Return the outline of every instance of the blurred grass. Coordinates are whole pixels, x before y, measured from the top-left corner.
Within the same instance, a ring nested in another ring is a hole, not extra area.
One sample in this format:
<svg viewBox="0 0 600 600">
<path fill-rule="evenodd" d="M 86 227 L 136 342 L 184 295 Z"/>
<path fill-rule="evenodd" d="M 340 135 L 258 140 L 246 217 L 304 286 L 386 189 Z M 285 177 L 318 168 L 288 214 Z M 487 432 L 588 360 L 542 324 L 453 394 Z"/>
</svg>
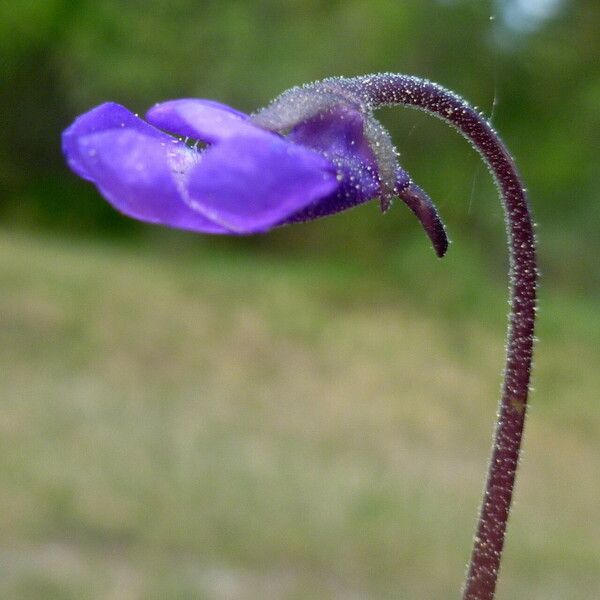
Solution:
<svg viewBox="0 0 600 600">
<path fill-rule="evenodd" d="M 0 596 L 4 598 L 156 598 L 257 599 L 450 598 L 458 595 L 480 497 L 503 360 L 505 286 L 455 244 L 446 262 L 412 260 L 422 250 L 409 244 L 390 266 L 370 270 L 336 261 L 205 251 L 201 254 L 58 239 L 0 232 L 0 482 Z M 576 297 L 554 296 L 543 290 L 533 401 L 498 599 L 581 600 L 600 596 L 600 415 L 598 411 L 600 318 L 595 307 Z"/>
</svg>

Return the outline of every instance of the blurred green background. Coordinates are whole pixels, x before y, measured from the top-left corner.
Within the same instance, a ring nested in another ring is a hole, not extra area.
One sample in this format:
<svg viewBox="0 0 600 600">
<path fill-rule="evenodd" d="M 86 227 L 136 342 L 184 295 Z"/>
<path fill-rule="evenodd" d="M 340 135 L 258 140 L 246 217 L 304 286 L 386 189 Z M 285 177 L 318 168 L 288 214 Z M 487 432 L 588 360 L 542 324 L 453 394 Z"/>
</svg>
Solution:
<svg viewBox="0 0 600 600">
<path fill-rule="evenodd" d="M 329 219 L 244 239 L 197 236 L 136 223 L 113 212 L 92 187 L 67 171 L 60 149 L 60 132 L 80 113 L 105 100 L 119 101 L 140 114 L 155 101 L 184 96 L 209 97 L 251 112 L 288 87 L 327 76 L 396 71 L 428 77 L 460 93 L 488 114 L 512 151 L 527 184 L 538 225 L 542 278 L 534 393 L 498 599 L 587 599 L 600 596 L 600 430 L 599 199 L 600 95 L 600 4 L 595 0 L 234 1 L 18 0 L 0 5 L 0 401 L 0 596 L 4 598 L 409 599 L 457 598 L 479 502 L 500 381 L 506 313 L 506 258 L 501 208 L 486 169 L 460 136 L 424 114 L 397 109 L 380 112 L 401 153 L 402 163 L 438 204 L 454 242 L 445 260 L 437 261 L 413 216 L 399 204 L 383 218 L 374 203 Z"/>
</svg>

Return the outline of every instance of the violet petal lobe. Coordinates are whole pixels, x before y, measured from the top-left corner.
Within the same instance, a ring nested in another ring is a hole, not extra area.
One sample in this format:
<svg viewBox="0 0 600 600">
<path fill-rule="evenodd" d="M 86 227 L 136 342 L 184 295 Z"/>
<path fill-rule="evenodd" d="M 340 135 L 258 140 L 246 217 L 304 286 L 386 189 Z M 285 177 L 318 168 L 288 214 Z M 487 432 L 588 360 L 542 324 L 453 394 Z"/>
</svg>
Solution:
<svg viewBox="0 0 600 600">
<path fill-rule="evenodd" d="M 214 101 L 199 99 L 178 99 L 157 104 L 147 111 L 146 118 L 151 124 L 177 135 L 184 136 L 209 143 L 215 143 L 242 134 L 250 134 L 259 128 L 251 123 L 248 116 L 230 107 Z"/>
<path fill-rule="evenodd" d="M 352 107 L 338 105 L 295 126 L 287 138 L 307 147 L 312 148 L 326 156 L 337 168 L 340 185 L 335 192 L 291 216 L 289 222 L 307 221 L 339 212 L 378 197 L 380 193 L 380 185 L 375 157 L 364 134 L 364 119 L 362 114 Z"/>
<path fill-rule="evenodd" d="M 100 105 L 78 117 L 62 134 L 62 144 L 63 152 L 71 169 L 80 176 L 93 181 L 93 177 L 89 174 L 85 165 L 85 160 L 80 155 L 79 139 L 83 136 L 113 129 L 131 129 L 152 137 L 162 138 L 164 134 L 145 122 L 123 106 L 112 102 L 108 102 Z"/>
<path fill-rule="evenodd" d="M 212 221 L 238 234 L 248 234 L 262 232 L 284 222 L 288 217 L 333 192 L 338 186 L 335 166 L 320 154 L 257 128 L 251 135 L 241 135 L 224 141 L 205 151 L 197 165 L 192 168 L 188 181 L 190 199 L 193 207 L 201 211 Z"/>
<path fill-rule="evenodd" d="M 157 135 L 147 135 L 135 129 L 109 129 L 109 130 L 84 136 L 78 139 L 79 152 L 78 158 L 89 177 L 97 186 L 102 195 L 119 211 L 134 218 L 153 223 L 159 223 L 167 226 L 207 233 L 229 233 L 226 228 L 214 223 L 204 215 L 196 211 L 185 201 L 185 178 L 187 172 L 197 159 L 197 154 L 183 143 L 155 130 Z"/>
<path fill-rule="evenodd" d="M 346 159 L 357 159 L 376 170 L 376 162 L 375 157 L 364 134 L 364 118 L 361 112 L 355 108 L 342 105 L 339 105 L 296 125 L 290 133 L 289 138 L 296 142 L 315 149 L 324 153 L 331 158 Z"/>
</svg>

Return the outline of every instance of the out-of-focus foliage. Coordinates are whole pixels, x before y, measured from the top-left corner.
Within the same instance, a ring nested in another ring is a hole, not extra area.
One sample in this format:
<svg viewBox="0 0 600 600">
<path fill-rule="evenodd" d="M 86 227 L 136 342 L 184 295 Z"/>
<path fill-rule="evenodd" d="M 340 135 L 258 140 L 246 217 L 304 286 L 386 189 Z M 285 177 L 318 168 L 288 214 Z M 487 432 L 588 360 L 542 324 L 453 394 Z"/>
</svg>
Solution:
<svg viewBox="0 0 600 600">
<path fill-rule="evenodd" d="M 279 600 L 402 599 L 448 600 L 458 594 L 470 543 L 486 463 L 503 351 L 505 289 L 457 244 L 447 261 L 431 262 L 431 282 L 414 268 L 421 244 L 402 245 L 406 271 L 391 277 L 348 261 L 234 252 L 186 252 L 177 247 L 133 249 L 126 244 L 4 232 L 0 236 L 0 395 L 3 413 L 0 422 L 0 519 L 2 567 L 0 598 L 24 600 L 125 599 Z M 600 414 L 598 410 L 600 319 L 596 304 L 549 292 L 545 287 L 532 407 L 497 600 L 587 600 L 600 597 Z"/>
<path fill-rule="evenodd" d="M 600 49 L 600 6 L 596 0 L 560 1 L 417 0 L 405 2 L 349 0 L 332 1 L 148 0 L 21 0 L 0 6 L 1 92 L 0 181 L 9 194 L 3 194 L 0 217 L 12 227 L 66 227 L 72 232 L 156 231 L 128 221 L 113 213 L 89 186 L 67 173 L 60 151 L 60 132 L 77 114 L 104 100 L 117 100 L 140 112 L 156 101 L 179 96 L 211 97 L 252 112 L 288 86 L 334 74 L 350 75 L 382 70 L 406 72 L 429 77 L 455 90 L 490 114 L 515 155 L 529 187 L 541 233 L 543 268 L 571 286 L 589 285 L 595 276 L 594 259 L 600 250 L 598 154 L 600 125 L 600 71 L 596 65 Z M 502 256 L 501 211 L 487 174 L 463 140 L 428 117 L 396 108 L 383 114 L 408 169 L 440 205 L 454 238 L 472 240 L 473 247 L 491 256 Z M 400 207 L 382 219 L 371 205 L 333 220 L 290 229 L 250 242 L 276 248 L 324 249 L 341 248 L 372 260 L 401 247 L 408 235 L 421 235 L 411 216 Z M 208 244 L 248 243 L 205 239 Z"/>
</svg>

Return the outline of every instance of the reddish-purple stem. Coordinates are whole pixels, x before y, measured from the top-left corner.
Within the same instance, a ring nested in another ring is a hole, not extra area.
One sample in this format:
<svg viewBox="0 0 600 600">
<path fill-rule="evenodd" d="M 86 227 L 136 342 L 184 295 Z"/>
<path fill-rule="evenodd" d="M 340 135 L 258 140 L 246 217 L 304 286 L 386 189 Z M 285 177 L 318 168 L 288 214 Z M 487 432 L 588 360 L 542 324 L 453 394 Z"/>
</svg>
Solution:
<svg viewBox="0 0 600 600">
<path fill-rule="evenodd" d="M 526 413 L 533 350 L 537 276 L 535 244 L 533 225 L 525 190 L 511 156 L 487 120 L 460 97 L 436 84 L 416 77 L 393 74 L 384 74 L 335 81 L 375 108 L 385 105 L 404 105 L 420 109 L 439 117 L 454 127 L 468 139 L 485 160 L 499 188 L 504 207 L 510 257 L 511 308 L 509 319 L 506 364 L 503 387 L 487 481 L 472 553 L 463 593 L 463 600 L 492 600 L 494 596 L 515 480 Z"/>
</svg>

